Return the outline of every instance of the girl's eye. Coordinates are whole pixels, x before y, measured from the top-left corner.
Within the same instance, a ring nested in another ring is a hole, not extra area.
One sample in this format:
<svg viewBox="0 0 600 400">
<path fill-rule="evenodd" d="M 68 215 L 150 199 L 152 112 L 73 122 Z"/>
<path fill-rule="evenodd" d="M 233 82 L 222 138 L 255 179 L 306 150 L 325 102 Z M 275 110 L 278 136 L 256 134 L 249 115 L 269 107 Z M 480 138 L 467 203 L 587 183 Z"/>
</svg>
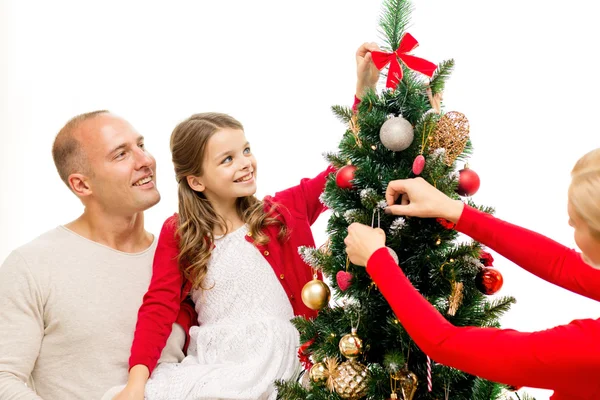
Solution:
<svg viewBox="0 0 600 400">
<path fill-rule="evenodd" d="M 248 147 L 244 149 L 244 154 L 250 154 L 251 152 L 250 147 Z"/>
<path fill-rule="evenodd" d="M 232 157 L 230 156 L 226 157 L 224 160 L 223 158 L 222 164 L 225 163 L 231 162 L 232 161 Z"/>
</svg>

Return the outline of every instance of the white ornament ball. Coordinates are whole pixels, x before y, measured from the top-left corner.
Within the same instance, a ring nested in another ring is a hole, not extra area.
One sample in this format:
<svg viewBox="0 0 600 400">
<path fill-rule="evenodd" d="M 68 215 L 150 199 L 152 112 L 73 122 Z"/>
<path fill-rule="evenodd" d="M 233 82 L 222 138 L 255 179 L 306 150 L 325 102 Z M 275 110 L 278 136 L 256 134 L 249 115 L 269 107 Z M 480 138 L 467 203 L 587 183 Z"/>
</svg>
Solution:
<svg viewBox="0 0 600 400">
<path fill-rule="evenodd" d="M 414 133 L 413 126 L 405 119 L 401 117 L 391 117 L 380 127 L 380 139 L 383 145 L 388 149 L 392 151 L 402 151 L 408 148 L 414 140 Z"/>
<path fill-rule="evenodd" d="M 394 250 L 389 247 L 387 247 L 388 250 L 390 254 L 396 263 L 397 264 L 399 264 L 399 258 L 397 254 Z"/>
</svg>

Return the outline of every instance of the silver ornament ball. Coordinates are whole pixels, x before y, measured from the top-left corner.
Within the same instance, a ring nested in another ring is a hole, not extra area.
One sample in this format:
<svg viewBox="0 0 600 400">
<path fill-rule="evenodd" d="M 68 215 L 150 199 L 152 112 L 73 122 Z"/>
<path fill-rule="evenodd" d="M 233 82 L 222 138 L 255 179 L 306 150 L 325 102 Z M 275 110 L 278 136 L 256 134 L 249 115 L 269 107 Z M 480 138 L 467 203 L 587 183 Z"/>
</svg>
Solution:
<svg viewBox="0 0 600 400">
<path fill-rule="evenodd" d="M 388 149 L 392 151 L 402 151 L 408 148 L 414 140 L 414 133 L 413 126 L 405 119 L 401 117 L 393 117 L 386 120 L 380 129 L 380 139 L 383 145 Z"/>
<path fill-rule="evenodd" d="M 397 254 L 392 248 L 388 247 L 387 248 L 390 254 L 396 263 L 397 264 L 399 264 L 399 258 Z"/>
</svg>

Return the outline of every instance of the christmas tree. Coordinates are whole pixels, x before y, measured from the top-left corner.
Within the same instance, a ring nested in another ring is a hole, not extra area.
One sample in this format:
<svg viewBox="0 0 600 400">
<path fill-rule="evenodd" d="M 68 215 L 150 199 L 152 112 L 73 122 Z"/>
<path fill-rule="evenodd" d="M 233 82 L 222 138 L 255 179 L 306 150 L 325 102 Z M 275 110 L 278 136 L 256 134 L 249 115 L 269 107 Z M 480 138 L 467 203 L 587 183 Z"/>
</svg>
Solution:
<svg viewBox="0 0 600 400">
<path fill-rule="evenodd" d="M 349 224 L 356 222 L 382 228 L 387 234 L 387 245 L 412 283 L 453 325 L 462 326 L 499 327 L 499 318 L 515 301 L 510 297 L 488 298 L 502 286 L 502 275 L 492 267 L 493 258 L 477 242 L 461 240 L 448 221 L 393 216 L 383 213 L 386 186 L 392 180 L 420 176 L 445 193 L 485 212 L 492 213 L 493 208 L 476 205 L 470 197 L 479 189 L 479 176 L 464 164 L 471 153 L 468 119 L 461 112 L 442 110 L 441 94 L 454 66 L 453 59 L 436 64 L 409 54 L 418 43 L 406 30 L 412 5 L 406 0 L 385 0 L 380 21 L 380 28 L 386 42 L 381 53 L 373 53 L 373 60 L 378 68 L 387 71 L 386 88 L 379 93 L 372 91 L 364 96 L 356 112 L 341 106 L 333 106 L 333 111 L 348 127 L 336 153 L 325 155 L 329 162 L 338 167 L 337 175 L 329 177 L 322 199 L 332 212 L 327 228 L 328 240 L 321 248 L 299 248 L 306 262 L 330 279 L 335 305 L 330 307 L 330 290 L 326 284 L 316 278 L 303 288 L 303 301 L 311 308 L 320 310 L 315 320 L 293 319 L 303 344 L 298 352 L 306 370 L 301 381 L 277 382 L 279 399 L 443 399 L 487 400 L 504 398 L 507 387 L 433 362 L 412 341 L 363 267 L 352 265 L 346 256 L 344 242 Z"/>
</svg>

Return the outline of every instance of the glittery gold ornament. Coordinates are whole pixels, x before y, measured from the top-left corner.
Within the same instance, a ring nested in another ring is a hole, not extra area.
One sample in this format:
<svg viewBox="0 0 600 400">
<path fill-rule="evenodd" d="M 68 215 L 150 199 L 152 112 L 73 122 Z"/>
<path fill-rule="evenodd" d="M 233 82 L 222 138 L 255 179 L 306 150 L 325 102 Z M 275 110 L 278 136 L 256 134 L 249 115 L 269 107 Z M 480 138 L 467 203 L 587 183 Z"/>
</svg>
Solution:
<svg viewBox="0 0 600 400">
<path fill-rule="evenodd" d="M 360 128 L 359 127 L 357 119 L 357 114 L 353 114 L 349 122 L 349 129 L 352 133 L 355 139 L 355 141 L 358 147 L 362 147 L 362 143 L 359 137 Z"/>
<path fill-rule="evenodd" d="M 323 382 L 327 380 L 329 376 L 329 372 L 327 369 L 325 364 L 321 362 L 314 364 L 311 368 L 309 372 L 309 376 L 310 380 L 316 383 Z"/>
<path fill-rule="evenodd" d="M 323 254 L 329 256 L 332 254 L 331 251 L 331 239 L 329 236 L 326 241 L 319 247 L 319 251 Z"/>
<path fill-rule="evenodd" d="M 312 280 L 305 284 L 301 292 L 302 302 L 308 307 L 313 310 L 319 310 L 326 306 L 330 302 L 331 293 L 329 287 L 322 281 L 317 278 L 315 274 Z"/>
<path fill-rule="evenodd" d="M 330 392 L 334 392 L 335 390 L 334 385 L 334 381 L 337 376 L 337 370 L 339 363 L 337 358 L 328 358 L 325 362 L 326 367 L 328 372 L 328 377 L 326 383 L 327 388 Z"/>
<path fill-rule="evenodd" d="M 412 400 L 416 392 L 418 384 L 418 380 L 415 374 L 409 370 L 405 367 L 396 373 L 392 375 L 393 379 L 397 381 L 404 399 L 405 400 Z"/>
<path fill-rule="evenodd" d="M 463 152 L 469 137 L 469 123 L 465 115 L 459 112 L 452 111 L 443 115 L 438 122 L 436 129 L 429 137 L 429 147 L 431 151 L 441 148 L 445 150 L 445 160 L 446 165 L 451 166 L 459 155 Z"/>
<path fill-rule="evenodd" d="M 342 337 L 339 343 L 339 349 L 342 355 L 348 359 L 353 360 L 357 358 L 362 353 L 363 349 L 363 345 L 362 341 L 356 334 L 356 330 L 357 329 L 353 328 L 351 333 L 346 335 Z"/>
<path fill-rule="evenodd" d="M 334 377 L 333 384 L 335 391 L 342 399 L 357 400 L 367 395 L 369 372 L 366 366 L 354 360 L 348 360 L 339 365 L 336 370 L 336 376 Z"/>
<path fill-rule="evenodd" d="M 463 297 L 463 290 L 464 286 L 462 282 L 457 282 L 453 281 L 451 285 L 452 289 L 451 293 L 449 297 L 449 307 L 447 312 L 449 316 L 454 316 L 459 307 L 462 303 Z"/>
</svg>

